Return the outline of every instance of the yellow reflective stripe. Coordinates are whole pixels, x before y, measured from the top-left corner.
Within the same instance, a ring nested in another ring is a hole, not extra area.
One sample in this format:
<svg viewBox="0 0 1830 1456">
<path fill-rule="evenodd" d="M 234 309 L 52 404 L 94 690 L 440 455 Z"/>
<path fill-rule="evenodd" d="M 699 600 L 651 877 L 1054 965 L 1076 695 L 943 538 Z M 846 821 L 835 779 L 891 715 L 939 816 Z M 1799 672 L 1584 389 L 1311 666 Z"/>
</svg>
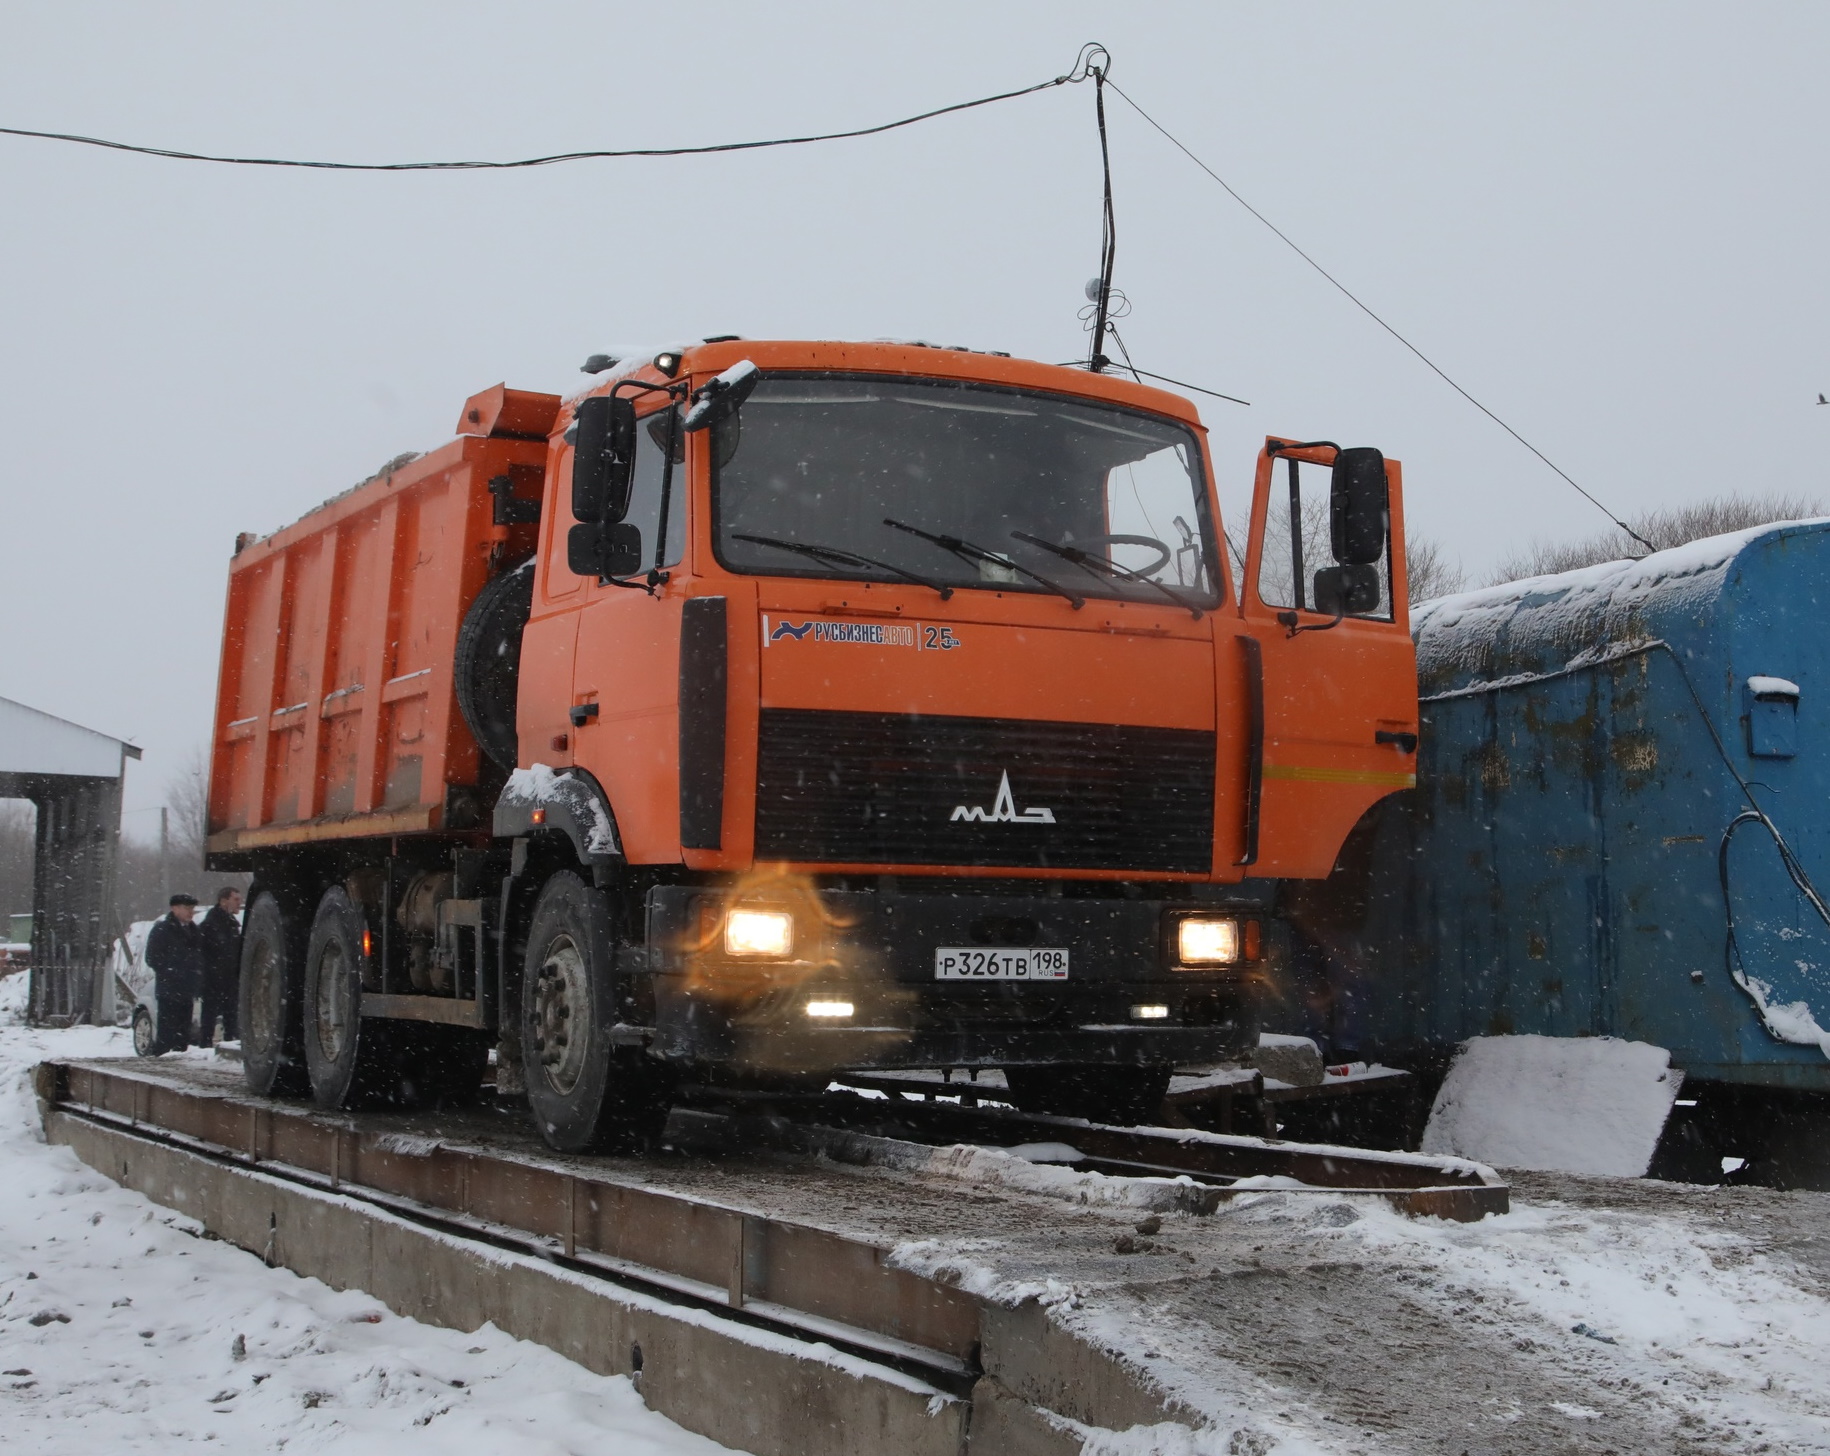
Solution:
<svg viewBox="0 0 1830 1456">
<path fill-rule="evenodd" d="M 1376 772 L 1291 765 L 1267 765 L 1262 770 L 1262 778 L 1306 782 L 1367 785 L 1394 788 L 1415 787 L 1416 779 L 1413 773 Z"/>
</svg>

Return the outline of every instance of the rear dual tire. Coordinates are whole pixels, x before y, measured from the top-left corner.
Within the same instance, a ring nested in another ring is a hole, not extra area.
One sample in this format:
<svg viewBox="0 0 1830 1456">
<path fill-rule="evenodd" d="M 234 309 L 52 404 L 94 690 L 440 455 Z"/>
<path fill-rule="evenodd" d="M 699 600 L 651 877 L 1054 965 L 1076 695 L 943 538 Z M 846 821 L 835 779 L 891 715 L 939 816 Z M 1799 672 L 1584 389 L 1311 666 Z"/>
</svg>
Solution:
<svg viewBox="0 0 1830 1456">
<path fill-rule="evenodd" d="M 304 1049 L 313 1099 L 321 1109 L 412 1108 L 472 1101 L 480 1091 L 490 1044 L 484 1035 L 468 1028 L 413 1021 L 362 1017 L 365 984 L 376 979 L 365 910 L 340 884 L 325 891 L 313 923 L 305 958 L 302 1015 Z"/>
<path fill-rule="evenodd" d="M 256 890 L 245 917 L 238 991 L 238 1022 L 241 1032 L 244 1084 L 257 1096 L 297 1097 L 311 1090 L 305 1055 L 302 1015 L 302 970 L 306 946 L 299 913 L 270 888 Z"/>
</svg>

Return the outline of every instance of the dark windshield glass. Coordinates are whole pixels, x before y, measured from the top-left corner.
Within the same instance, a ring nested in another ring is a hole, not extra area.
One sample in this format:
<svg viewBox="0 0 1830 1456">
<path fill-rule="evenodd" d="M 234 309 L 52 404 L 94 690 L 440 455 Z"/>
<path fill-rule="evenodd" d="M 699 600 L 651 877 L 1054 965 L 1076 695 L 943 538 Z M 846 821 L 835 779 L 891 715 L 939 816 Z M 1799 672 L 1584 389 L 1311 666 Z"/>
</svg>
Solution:
<svg viewBox="0 0 1830 1456">
<path fill-rule="evenodd" d="M 734 424 L 719 431 L 714 487 L 720 560 L 734 570 L 769 574 L 895 580 L 893 573 L 875 566 L 820 560 L 741 537 L 757 536 L 866 557 L 943 585 L 1046 592 L 1047 587 L 999 562 L 964 559 L 935 543 L 884 524 L 886 518 L 1005 557 L 1081 596 L 1166 602 L 1165 589 L 1198 606 L 1216 604 L 1218 577 L 1195 437 L 1187 428 L 1157 417 L 1045 395 L 936 381 L 772 376 L 761 381 Z M 1023 541 L 1018 532 L 1058 548 Z"/>
</svg>

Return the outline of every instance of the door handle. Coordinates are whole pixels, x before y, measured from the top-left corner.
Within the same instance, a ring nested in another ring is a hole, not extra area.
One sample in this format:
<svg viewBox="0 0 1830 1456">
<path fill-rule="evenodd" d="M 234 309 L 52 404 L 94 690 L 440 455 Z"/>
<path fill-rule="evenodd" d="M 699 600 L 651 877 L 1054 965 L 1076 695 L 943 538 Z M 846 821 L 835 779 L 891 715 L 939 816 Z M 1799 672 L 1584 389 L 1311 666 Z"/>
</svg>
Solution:
<svg viewBox="0 0 1830 1456">
<path fill-rule="evenodd" d="M 581 728 L 587 723 L 597 718 L 599 713 L 599 705 L 595 702 L 573 705 L 569 710 L 568 716 L 572 725 L 577 728 Z"/>
<path fill-rule="evenodd" d="M 1403 753 L 1408 755 L 1416 752 L 1419 741 L 1418 735 L 1412 732 L 1400 731 L 1376 730 L 1375 735 L 1375 743 L 1379 745 L 1393 744 Z"/>
</svg>

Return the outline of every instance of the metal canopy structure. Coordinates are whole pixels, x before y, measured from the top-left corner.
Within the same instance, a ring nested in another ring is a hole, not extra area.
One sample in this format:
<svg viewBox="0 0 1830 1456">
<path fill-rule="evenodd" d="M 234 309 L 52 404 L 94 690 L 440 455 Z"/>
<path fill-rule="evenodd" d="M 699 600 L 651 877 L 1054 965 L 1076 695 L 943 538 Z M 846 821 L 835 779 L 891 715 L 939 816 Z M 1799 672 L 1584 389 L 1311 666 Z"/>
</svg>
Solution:
<svg viewBox="0 0 1830 1456">
<path fill-rule="evenodd" d="M 139 747 L 11 700 L 0 697 L 0 798 L 27 799 L 36 807 L 30 1020 L 61 1025 L 88 1019 L 111 1019 L 112 985 L 105 971 L 113 927 L 111 921 L 125 760 L 142 756 Z"/>
</svg>

